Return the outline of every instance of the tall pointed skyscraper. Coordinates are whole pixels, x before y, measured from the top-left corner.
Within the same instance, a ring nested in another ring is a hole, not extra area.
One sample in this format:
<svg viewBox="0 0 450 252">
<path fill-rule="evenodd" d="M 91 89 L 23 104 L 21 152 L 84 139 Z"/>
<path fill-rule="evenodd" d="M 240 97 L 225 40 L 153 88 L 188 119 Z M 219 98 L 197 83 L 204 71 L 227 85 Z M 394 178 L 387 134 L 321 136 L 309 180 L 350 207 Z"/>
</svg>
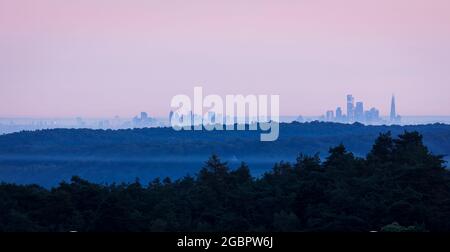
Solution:
<svg viewBox="0 0 450 252">
<path fill-rule="evenodd" d="M 396 96 L 392 95 L 391 104 L 390 119 L 391 123 L 392 122 L 396 121 L 397 117 L 396 112 L 395 97 Z"/>
</svg>

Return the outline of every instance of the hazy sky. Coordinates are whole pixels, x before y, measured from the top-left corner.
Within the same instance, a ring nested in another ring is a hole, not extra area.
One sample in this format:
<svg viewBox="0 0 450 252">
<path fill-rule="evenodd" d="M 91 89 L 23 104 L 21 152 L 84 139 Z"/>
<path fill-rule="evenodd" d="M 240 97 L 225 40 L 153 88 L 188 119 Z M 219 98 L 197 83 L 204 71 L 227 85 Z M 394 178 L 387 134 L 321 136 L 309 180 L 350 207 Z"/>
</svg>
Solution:
<svg viewBox="0 0 450 252">
<path fill-rule="evenodd" d="M 195 86 L 203 86 L 205 94 L 280 94 L 281 115 L 316 115 L 345 104 L 345 94 L 351 93 L 359 100 L 363 100 L 367 109 L 371 106 L 379 107 L 381 114 L 388 114 L 391 93 L 396 93 L 398 112 L 403 115 L 450 115 L 450 0 L 252 0 L 212 0 L 206 1 L 178 0 L 0 0 L 0 116 L 67 117 L 75 116 L 92 117 L 130 116 L 146 110 L 150 115 L 167 116 L 172 96 L 182 93 L 191 95 Z"/>
</svg>

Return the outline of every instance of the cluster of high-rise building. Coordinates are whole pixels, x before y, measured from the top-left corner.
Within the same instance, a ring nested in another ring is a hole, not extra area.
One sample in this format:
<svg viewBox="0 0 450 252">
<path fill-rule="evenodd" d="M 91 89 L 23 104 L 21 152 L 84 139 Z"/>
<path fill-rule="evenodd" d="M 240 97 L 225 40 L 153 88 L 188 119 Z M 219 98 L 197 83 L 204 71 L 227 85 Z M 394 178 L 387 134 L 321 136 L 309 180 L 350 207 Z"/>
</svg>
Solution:
<svg viewBox="0 0 450 252">
<path fill-rule="evenodd" d="M 341 107 L 337 107 L 335 111 L 332 110 L 326 111 L 324 118 L 325 121 L 345 123 L 349 123 L 358 122 L 368 124 L 375 124 L 384 122 L 380 116 L 380 112 L 377 108 L 373 107 L 367 110 L 364 109 L 364 103 L 361 101 L 355 102 L 353 95 L 347 95 L 346 111 L 345 115 Z M 396 96 L 392 96 L 391 103 L 391 108 L 389 120 L 390 123 L 399 123 L 401 118 L 396 112 L 395 97 Z"/>
<path fill-rule="evenodd" d="M 157 121 L 155 118 L 149 117 L 147 113 L 145 112 L 141 112 L 140 117 L 138 116 L 134 117 L 132 121 L 132 125 L 134 128 L 138 128 L 156 126 L 154 125 L 158 122 Z"/>
<path fill-rule="evenodd" d="M 238 118 L 236 116 L 234 117 L 226 116 L 221 114 L 217 114 L 211 111 L 202 116 L 202 115 L 195 114 L 191 111 L 190 111 L 186 114 L 180 114 L 176 112 L 170 111 L 169 118 L 169 123 L 171 122 L 173 118 L 177 122 L 186 122 L 187 124 L 196 125 L 204 124 L 208 125 L 209 124 L 211 125 L 219 123 L 226 124 L 229 122 L 238 122 Z M 246 123 L 256 122 L 256 119 L 252 120 L 244 119 L 242 120 Z"/>
</svg>

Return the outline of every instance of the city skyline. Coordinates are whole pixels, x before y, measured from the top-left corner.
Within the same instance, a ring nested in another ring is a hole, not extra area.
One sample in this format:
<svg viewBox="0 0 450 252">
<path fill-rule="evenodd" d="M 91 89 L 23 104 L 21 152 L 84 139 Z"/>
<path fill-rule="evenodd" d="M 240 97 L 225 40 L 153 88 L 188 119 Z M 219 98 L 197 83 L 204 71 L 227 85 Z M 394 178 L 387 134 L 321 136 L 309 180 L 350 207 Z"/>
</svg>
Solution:
<svg viewBox="0 0 450 252">
<path fill-rule="evenodd" d="M 280 95 L 280 115 L 322 115 L 325 109 L 342 103 L 342 97 L 349 93 L 379 109 L 381 114 L 389 115 L 389 95 L 394 92 L 401 101 L 395 108 L 404 115 L 450 115 L 450 71 L 450 2 L 446 0 L 396 0 L 362 1 L 358 0 L 278 1 L 259 1 L 243 0 L 217 1 L 195 0 L 187 2 L 147 0 L 114 1 L 94 0 L 90 1 L 20 0 L 0 0 L 0 107 L 0 117 L 115 117 L 131 117 L 143 110 L 154 116 L 164 117 L 168 114 L 171 97 L 188 92 L 195 86 L 203 86 L 207 94 L 255 94 Z"/>
<path fill-rule="evenodd" d="M 397 123 L 401 123 L 401 116 L 397 113 L 396 106 L 396 101 L 394 93 L 391 98 L 389 116 L 388 120 L 384 120 L 380 114 L 380 110 L 373 106 L 366 110 L 364 106 L 364 102 L 361 100 L 355 100 L 355 98 L 351 93 L 346 96 L 346 106 L 345 108 L 346 112 L 344 115 L 342 107 L 338 106 L 335 110 L 327 110 L 323 118 L 324 121 L 332 122 L 345 123 L 351 123 L 356 122 L 368 124 L 391 123 L 395 124 Z"/>
<path fill-rule="evenodd" d="M 48 119 L 67 119 L 74 118 L 101 119 L 112 118 L 135 119 L 144 114 L 150 118 L 165 118 L 171 111 L 170 106 L 167 106 L 167 112 L 161 114 L 157 113 L 153 114 L 151 108 L 145 108 L 125 114 L 112 113 L 111 115 L 86 116 L 82 114 L 74 114 L 59 116 L 47 115 L 41 116 L 39 115 L 35 116 L 21 115 L 17 116 L 13 115 L 8 115 L 4 116 L 0 114 L 0 118 L 7 119 Z M 347 100 L 344 106 L 336 105 L 334 110 L 326 110 L 325 114 L 323 112 L 325 108 L 321 108 L 322 113 L 314 114 L 302 113 L 303 110 L 299 109 L 297 113 L 289 114 L 279 114 L 283 117 L 294 117 L 298 116 L 315 117 L 322 117 L 326 118 L 328 112 L 332 111 L 334 117 L 338 117 L 338 110 L 340 109 L 341 115 L 347 118 L 349 111 L 349 98 L 351 97 L 353 105 L 352 103 L 353 114 L 359 105 L 363 106 L 362 112 L 366 112 L 371 110 L 364 110 L 364 99 L 355 99 L 356 96 L 352 94 L 346 94 Z M 386 104 L 380 106 L 387 108 L 384 110 L 379 110 L 377 106 L 370 106 L 370 109 L 377 109 L 379 117 L 384 117 L 392 119 L 392 109 L 395 109 L 393 114 L 398 115 L 395 111 L 397 111 L 397 105 L 395 101 L 397 95 L 393 94 L 390 97 L 389 102 L 374 102 L 377 104 Z M 417 113 L 407 114 L 403 114 L 401 115 L 413 117 L 417 116 L 419 117 L 438 116 L 450 117 L 450 115 L 442 114 L 426 114 L 422 115 Z M 350 121 L 359 121 L 354 118 L 351 118 Z M 344 104 L 343 100 L 341 98 L 341 103 L 337 104 Z M 140 114 L 137 117 L 136 114 Z"/>
</svg>

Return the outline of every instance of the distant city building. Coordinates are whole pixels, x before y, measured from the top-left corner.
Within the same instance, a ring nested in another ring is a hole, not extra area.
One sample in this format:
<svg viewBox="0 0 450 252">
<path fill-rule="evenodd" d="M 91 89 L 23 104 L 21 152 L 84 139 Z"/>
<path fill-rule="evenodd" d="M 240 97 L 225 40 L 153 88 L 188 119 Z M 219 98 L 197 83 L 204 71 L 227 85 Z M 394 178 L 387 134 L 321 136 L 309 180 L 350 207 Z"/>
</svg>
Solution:
<svg viewBox="0 0 450 252">
<path fill-rule="evenodd" d="M 369 124 L 378 122 L 380 121 L 379 112 L 380 111 L 375 108 L 371 108 L 369 111 L 365 111 L 365 122 Z"/>
<path fill-rule="evenodd" d="M 145 112 L 141 112 L 141 120 L 142 120 L 144 121 L 148 119 L 148 114 Z"/>
<path fill-rule="evenodd" d="M 324 117 L 326 117 L 326 121 L 334 121 L 334 111 L 332 110 L 330 110 L 326 112 L 326 116 Z"/>
<path fill-rule="evenodd" d="M 347 95 L 347 120 L 350 122 L 354 121 L 354 97 L 351 95 Z"/>
<path fill-rule="evenodd" d="M 363 102 L 357 102 L 355 108 L 354 113 L 355 121 L 360 122 L 364 122 L 364 109 Z"/>
<path fill-rule="evenodd" d="M 139 118 L 138 116 L 134 117 L 132 121 L 133 127 L 139 128 L 142 127 L 150 127 L 155 125 L 156 121 L 154 118 L 149 117 L 147 113 L 145 112 L 141 112 Z"/>
<path fill-rule="evenodd" d="M 343 116 L 341 107 L 337 107 L 336 111 L 336 115 L 335 113 L 336 117 L 335 118 L 337 122 L 343 122 Z"/>
<path fill-rule="evenodd" d="M 396 123 L 399 118 L 398 116 L 397 118 L 396 109 L 395 97 L 393 94 L 391 100 L 390 118 L 391 123 Z"/>
</svg>

